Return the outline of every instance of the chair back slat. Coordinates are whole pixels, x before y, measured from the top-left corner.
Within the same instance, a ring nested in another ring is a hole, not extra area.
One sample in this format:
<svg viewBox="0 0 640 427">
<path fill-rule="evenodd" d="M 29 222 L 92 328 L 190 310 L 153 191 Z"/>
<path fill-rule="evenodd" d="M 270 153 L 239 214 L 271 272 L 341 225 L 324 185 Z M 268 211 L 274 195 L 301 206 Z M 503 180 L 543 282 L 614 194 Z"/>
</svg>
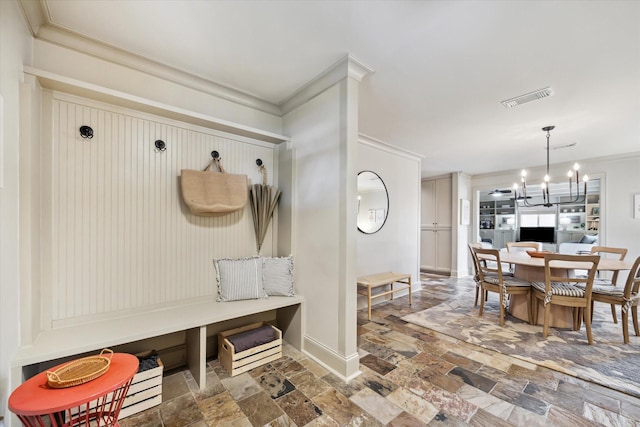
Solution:
<svg viewBox="0 0 640 427">
<path fill-rule="evenodd" d="M 593 246 L 591 249 L 591 254 L 596 255 L 610 254 L 614 254 L 618 255 L 618 260 L 623 261 L 628 251 L 626 248 L 620 248 L 601 246 Z M 619 272 L 617 270 L 612 273 L 611 282 L 616 285 Z"/>
<path fill-rule="evenodd" d="M 627 300 L 634 294 L 638 294 L 640 287 L 640 256 L 635 261 L 629 273 L 625 286 L 624 292 L 624 296 Z"/>
<path fill-rule="evenodd" d="M 468 246 L 472 259 L 474 271 L 474 280 L 477 283 L 481 282 L 480 281 L 480 272 L 479 261 L 474 251 L 474 250 L 478 248 L 482 248 L 482 245 L 479 243 L 469 243 Z"/>
<path fill-rule="evenodd" d="M 499 280 L 499 284 L 503 282 L 503 273 L 501 267 L 499 251 L 496 249 L 474 248 L 475 254 L 478 260 L 478 268 L 481 281 L 484 281 L 485 274 L 490 273 L 497 274 Z M 494 261 L 496 267 L 494 268 L 487 261 Z"/>
<path fill-rule="evenodd" d="M 521 241 L 519 242 L 506 242 L 507 247 L 507 251 L 511 253 L 514 252 L 521 252 L 532 249 L 538 251 L 542 251 L 542 243 L 538 242 Z"/>
</svg>

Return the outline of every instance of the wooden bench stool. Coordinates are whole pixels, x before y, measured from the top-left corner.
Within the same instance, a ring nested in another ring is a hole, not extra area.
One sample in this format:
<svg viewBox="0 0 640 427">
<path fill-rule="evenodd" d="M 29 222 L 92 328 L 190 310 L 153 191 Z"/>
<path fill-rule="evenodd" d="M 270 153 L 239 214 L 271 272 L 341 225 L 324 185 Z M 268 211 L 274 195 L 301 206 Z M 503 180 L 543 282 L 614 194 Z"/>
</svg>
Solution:
<svg viewBox="0 0 640 427">
<path fill-rule="evenodd" d="M 389 272 L 385 272 L 367 276 L 359 277 L 357 280 L 357 284 L 360 289 L 357 290 L 358 294 L 367 296 L 368 310 L 368 319 L 371 320 L 371 302 L 372 298 L 388 295 L 390 294 L 393 301 L 395 291 L 396 292 L 408 289 L 409 291 L 409 305 L 412 305 L 411 280 L 411 275 Z M 390 289 L 372 295 L 372 289 L 379 287 L 386 286 L 389 285 Z M 400 283 L 404 285 L 399 287 L 394 288 L 394 283 Z"/>
</svg>

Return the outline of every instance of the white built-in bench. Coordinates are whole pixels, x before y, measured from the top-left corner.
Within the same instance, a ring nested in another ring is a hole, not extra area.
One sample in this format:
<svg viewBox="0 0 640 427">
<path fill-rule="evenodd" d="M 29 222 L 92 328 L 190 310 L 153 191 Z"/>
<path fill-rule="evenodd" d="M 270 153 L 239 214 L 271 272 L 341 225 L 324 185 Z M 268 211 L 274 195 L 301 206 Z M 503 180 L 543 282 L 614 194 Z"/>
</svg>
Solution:
<svg viewBox="0 0 640 427">
<path fill-rule="evenodd" d="M 283 333 L 283 339 L 297 348 L 301 349 L 302 335 L 302 316 L 303 297 L 271 296 L 265 299 L 248 300 L 229 302 L 216 302 L 214 297 L 204 298 L 196 303 L 192 303 L 153 310 L 148 310 L 135 314 L 51 329 L 40 332 L 31 344 L 20 347 L 13 361 L 13 368 L 23 368 L 31 365 L 102 349 L 186 330 L 187 365 L 200 388 L 204 388 L 206 384 L 206 355 L 207 325 L 265 312 L 275 311 L 277 326 Z"/>
</svg>

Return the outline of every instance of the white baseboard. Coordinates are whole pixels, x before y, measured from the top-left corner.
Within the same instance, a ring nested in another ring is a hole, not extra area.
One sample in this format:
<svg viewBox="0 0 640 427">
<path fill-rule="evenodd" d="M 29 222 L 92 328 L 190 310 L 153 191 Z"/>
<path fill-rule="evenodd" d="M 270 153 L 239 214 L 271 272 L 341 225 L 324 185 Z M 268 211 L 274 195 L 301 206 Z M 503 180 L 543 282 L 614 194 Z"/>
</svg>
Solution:
<svg viewBox="0 0 640 427">
<path fill-rule="evenodd" d="M 360 375 L 359 366 L 359 355 L 357 352 L 348 356 L 344 356 L 337 353 L 323 344 L 310 337 L 304 335 L 303 353 L 346 382 Z"/>
</svg>

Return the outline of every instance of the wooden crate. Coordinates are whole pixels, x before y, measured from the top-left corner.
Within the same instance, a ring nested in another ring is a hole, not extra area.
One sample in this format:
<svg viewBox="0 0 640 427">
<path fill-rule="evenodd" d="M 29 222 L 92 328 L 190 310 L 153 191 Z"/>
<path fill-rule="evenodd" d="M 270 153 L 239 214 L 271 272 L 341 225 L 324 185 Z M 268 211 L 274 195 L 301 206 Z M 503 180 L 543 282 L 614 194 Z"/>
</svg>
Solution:
<svg viewBox="0 0 640 427">
<path fill-rule="evenodd" d="M 221 364 L 232 377 L 282 357 L 282 332 L 277 328 L 265 322 L 260 322 L 226 331 L 220 333 L 218 339 L 218 356 Z M 233 335 L 259 328 L 266 325 L 271 326 L 275 332 L 276 339 L 270 342 L 236 353 L 232 343 L 226 338 Z"/>
<path fill-rule="evenodd" d="M 147 370 L 136 374 L 133 379 L 132 383 L 125 399 L 120 413 L 118 419 L 124 418 L 140 412 L 162 403 L 162 391 L 163 365 L 162 361 L 158 358 L 158 367 Z"/>
</svg>

